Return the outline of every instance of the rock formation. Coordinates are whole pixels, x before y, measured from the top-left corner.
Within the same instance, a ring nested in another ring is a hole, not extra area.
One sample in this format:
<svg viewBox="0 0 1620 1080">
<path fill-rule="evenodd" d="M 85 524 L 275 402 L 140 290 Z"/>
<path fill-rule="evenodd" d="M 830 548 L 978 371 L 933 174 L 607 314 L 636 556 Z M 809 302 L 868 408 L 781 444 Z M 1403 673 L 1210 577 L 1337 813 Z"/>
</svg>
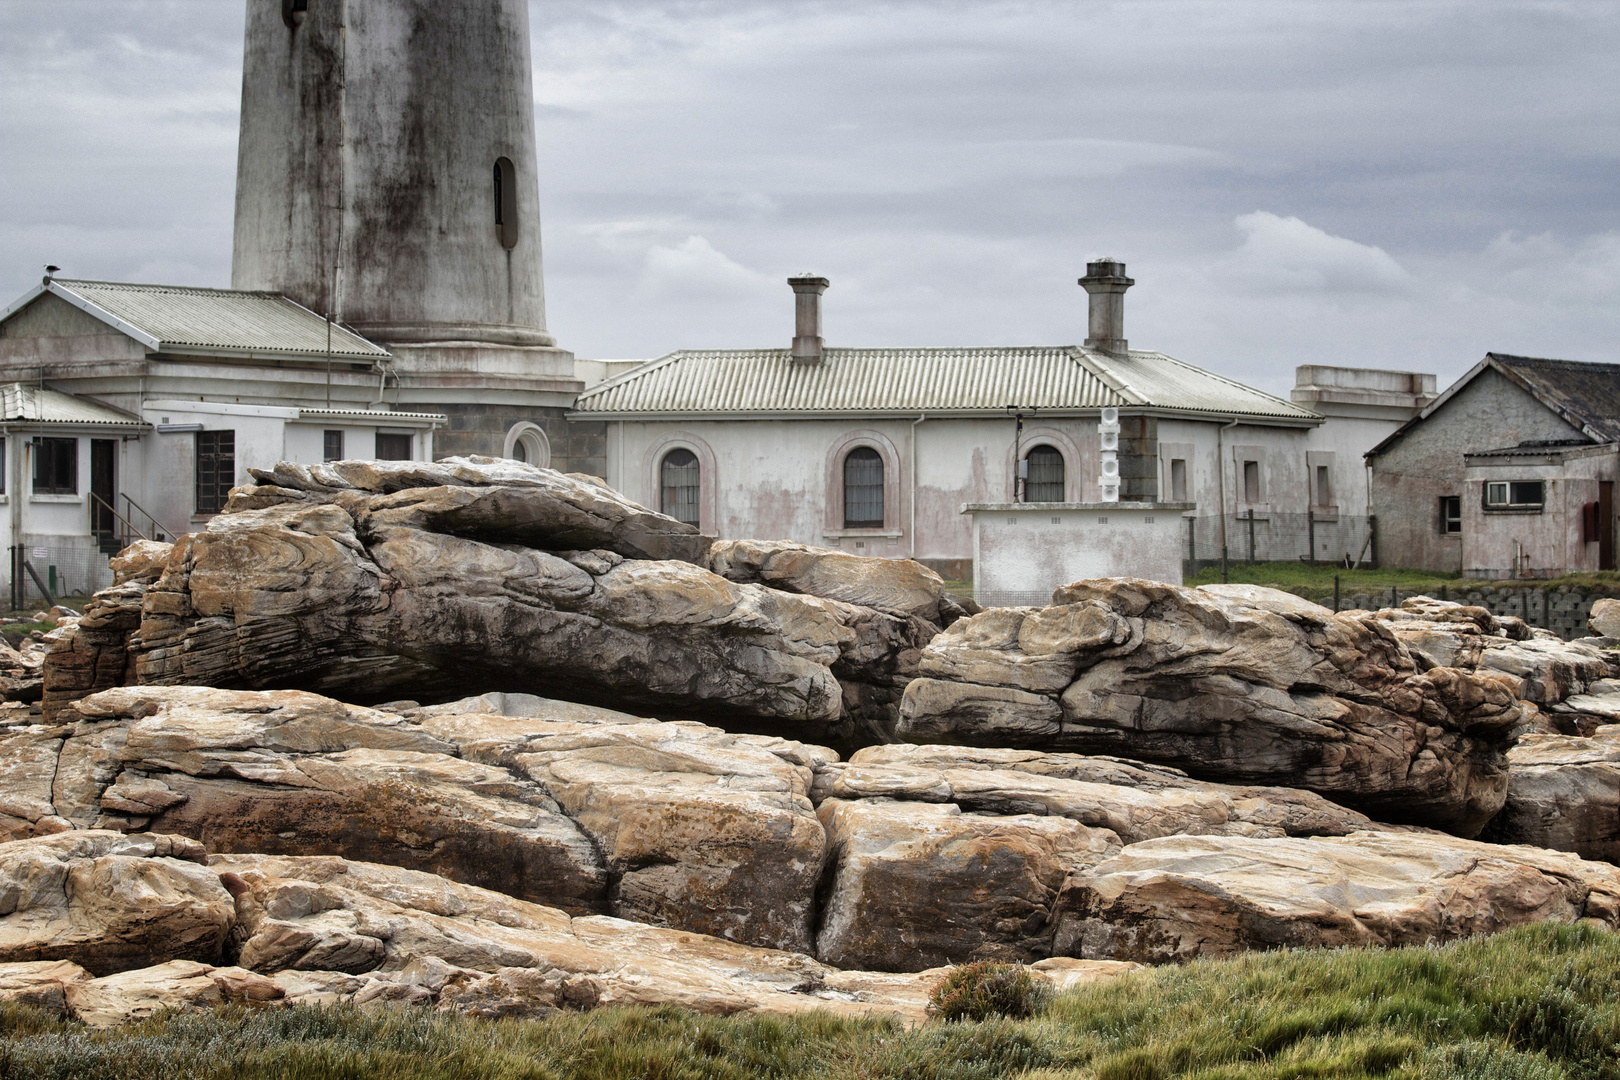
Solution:
<svg viewBox="0 0 1620 1080">
<path fill-rule="evenodd" d="M 800 954 L 748 947 L 711 937 L 596 916 L 582 918 L 423 872 L 322 856 L 228 855 L 207 860 L 198 845 L 184 838 L 88 831 L 0 844 L 0 996 L 68 1013 L 96 1027 L 137 1019 L 167 1007 L 209 1007 L 234 1000 L 256 1003 L 415 1003 L 491 1017 L 528 1016 L 614 1004 L 673 1004 L 708 1013 L 832 1011 L 849 1015 L 892 1013 L 919 1020 L 939 971 L 904 974 L 838 970 Z M 1136 964 L 1056 959 L 1036 968 L 1058 987 L 1124 974 Z"/>
<path fill-rule="evenodd" d="M 1133 579 L 1101 579 L 1059 588 L 1049 608 L 997 608 L 958 622 L 930 642 L 904 699 L 898 733 L 909 742 L 949 742 L 1107 754 L 1172 765 L 1205 780 L 1306 788 L 1379 818 L 1474 834 L 1501 808 L 1506 789 L 1505 751 L 1521 715 L 1516 677 L 1420 664 L 1388 625 L 1367 613 L 1336 614 L 1287 594 L 1265 589 L 1264 603 Z"/>
<path fill-rule="evenodd" d="M 1495 845 L 1433 834 L 1366 832 L 1345 837 L 1260 839 L 1206 836 L 1162 838 L 1127 847 L 1116 856 L 1070 878 L 1057 905 L 1054 950 L 1061 955 L 1158 963 L 1269 948 L 1424 944 L 1497 931 L 1530 922 L 1591 920 L 1610 929 L 1620 925 L 1620 868 L 1532 847 Z"/>
<path fill-rule="evenodd" d="M 1524 735 L 1509 754 L 1510 780 L 1506 805 L 1485 831 L 1485 838 L 1504 844 L 1526 844 L 1576 853 L 1585 858 L 1620 863 L 1620 724 L 1598 728 L 1590 738 L 1537 733 Z"/>
<path fill-rule="evenodd" d="M 787 544 L 720 544 L 714 573 L 708 569 L 710 541 L 688 526 L 637 506 L 589 480 L 493 459 L 450 459 L 439 464 L 355 462 L 279 467 L 257 486 L 240 489 L 204 532 L 179 538 L 156 579 L 148 582 L 157 552 L 142 551 L 120 586 L 100 595 L 51 665 L 48 711 L 111 683 L 305 689 L 367 700 L 442 700 L 489 690 L 531 692 L 820 740 L 886 738 L 923 644 L 962 610 L 945 597 L 939 576 L 915 564 L 858 558 Z M 127 626 L 139 606 L 139 629 Z"/>
</svg>

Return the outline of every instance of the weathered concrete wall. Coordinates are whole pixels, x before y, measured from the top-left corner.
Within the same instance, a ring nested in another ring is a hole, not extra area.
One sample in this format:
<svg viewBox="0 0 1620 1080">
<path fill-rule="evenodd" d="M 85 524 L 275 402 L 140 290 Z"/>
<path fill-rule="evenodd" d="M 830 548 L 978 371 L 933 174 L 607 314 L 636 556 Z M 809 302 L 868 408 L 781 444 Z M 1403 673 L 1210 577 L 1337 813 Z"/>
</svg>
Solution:
<svg viewBox="0 0 1620 1080">
<path fill-rule="evenodd" d="M 1416 425 L 1396 443 L 1372 459 L 1372 500 L 1379 527 L 1379 558 L 1380 564 L 1455 573 L 1464 570 L 1463 535 L 1441 533 L 1439 500 L 1443 496 L 1463 496 L 1465 505 L 1471 500 L 1464 489 L 1464 454 L 1515 445 L 1528 440 L 1580 438 L 1577 430 L 1498 373 L 1487 368 L 1425 421 Z"/>
<path fill-rule="evenodd" d="M 291 28 L 283 21 L 281 0 L 248 0 L 232 287 L 281 291 L 315 311 L 335 310 L 363 335 L 385 341 L 492 341 L 520 345 L 553 345 L 546 330 L 527 0 L 486 0 L 468 5 L 419 0 L 312 4 L 302 24 Z M 502 156 L 515 164 L 520 237 L 512 248 L 503 246 L 495 217 L 493 169 Z"/>
<path fill-rule="evenodd" d="M 1600 569 L 1598 542 L 1584 540 L 1581 514 L 1585 503 L 1599 501 L 1600 481 L 1615 481 L 1620 464 L 1613 450 L 1597 449 L 1536 457 L 1496 458 L 1484 463 L 1473 460 L 1466 465 L 1462 498 L 1462 537 L 1463 573 L 1470 578 L 1547 578 Z M 1542 480 L 1544 501 L 1540 510 L 1489 510 L 1484 506 L 1485 485 L 1494 481 L 1529 481 Z"/>
<path fill-rule="evenodd" d="M 435 457 L 476 454 L 500 457 L 505 453 L 508 432 L 516 424 L 533 423 L 544 432 L 551 454 L 546 466 L 565 472 L 582 472 L 600 477 L 606 468 L 604 424 L 569 422 L 564 408 L 540 408 L 502 403 L 465 404 L 447 403 L 435 407 L 449 418 L 449 427 L 435 434 Z"/>
<path fill-rule="evenodd" d="M 982 605 L 1048 604 L 1053 590 L 1062 585 L 1089 578 L 1126 576 L 1182 584 L 1180 537 L 1181 513 L 1190 508 L 1187 503 L 1117 503 L 1017 504 L 975 504 L 969 507 L 974 529 L 974 599 Z"/>
</svg>

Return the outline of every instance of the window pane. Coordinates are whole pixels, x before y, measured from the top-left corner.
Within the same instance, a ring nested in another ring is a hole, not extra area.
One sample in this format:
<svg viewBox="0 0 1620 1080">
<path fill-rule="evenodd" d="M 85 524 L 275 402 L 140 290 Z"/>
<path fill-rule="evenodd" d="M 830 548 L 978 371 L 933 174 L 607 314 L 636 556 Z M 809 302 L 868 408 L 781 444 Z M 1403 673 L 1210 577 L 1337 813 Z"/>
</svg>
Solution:
<svg viewBox="0 0 1620 1080">
<path fill-rule="evenodd" d="M 866 446 L 854 450 L 846 457 L 844 465 L 844 512 L 846 528 L 881 528 L 884 524 L 884 483 L 882 459 L 876 451 Z"/>
<path fill-rule="evenodd" d="M 701 474 L 699 461 L 691 451 L 682 448 L 671 451 L 664 459 L 661 468 L 661 510 L 667 515 L 695 527 L 700 526 L 699 502 L 701 487 Z"/>
<path fill-rule="evenodd" d="M 375 456 L 377 460 L 410 460 L 412 436 L 408 434 L 395 434 L 378 432 L 376 435 Z"/>
<path fill-rule="evenodd" d="M 1507 487 L 1506 483 L 1493 482 L 1486 485 L 1486 503 L 1493 505 L 1504 505 L 1508 502 Z"/>
<path fill-rule="evenodd" d="M 323 461 L 330 461 L 341 460 L 344 456 L 344 432 L 340 430 L 328 430 L 323 432 Z"/>
<path fill-rule="evenodd" d="M 1542 482 L 1514 482 L 1510 483 L 1510 503 L 1517 505 L 1534 505 L 1542 503 L 1543 499 Z"/>
<path fill-rule="evenodd" d="M 1026 502 L 1063 502 L 1065 497 L 1064 461 L 1060 452 L 1051 446 L 1038 446 L 1031 449 L 1027 456 L 1029 467 L 1026 483 Z"/>
<path fill-rule="evenodd" d="M 218 513 L 223 509 L 234 481 L 234 431 L 205 431 L 196 433 L 196 454 L 195 497 L 196 512 L 200 514 Z"/>
<path fill-rule="evenodd" d="M 1441 497 L 1442 533 L 1461 533 L 1461 497 Z"/>
<path fill-rule="evenodd" d="M 34 479 L 34 492 L 44 494 L 77 494 L 77 439 L 67 438 L 45 438 L 40 440 L 36 448 Z"/>
</svg>

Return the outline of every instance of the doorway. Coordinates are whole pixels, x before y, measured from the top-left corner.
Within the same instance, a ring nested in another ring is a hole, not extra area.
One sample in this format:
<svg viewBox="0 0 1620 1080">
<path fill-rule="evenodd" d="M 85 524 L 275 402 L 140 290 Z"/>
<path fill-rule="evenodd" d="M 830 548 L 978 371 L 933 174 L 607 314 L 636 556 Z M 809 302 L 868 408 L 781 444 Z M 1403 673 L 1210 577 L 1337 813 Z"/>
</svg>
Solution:
<svg viewBox="0 0 1620 1080">
<path fill-rule="evenodd" d="M 91 439 L 91 451 L 90 490 L 93 496 L 90 507 L 92 530 L 103 552 L 114 555 L 121 547 L 116 518 L 113 510 L 115 495 L 115 467 L 117 440 Z"/>
<path fill-rule="evenodd" d="M 1599 529 L 1598 531 L 1600 570 L 1612 570 L 1616 568 L 1614 547 L 1615 529 L 1613 497 L 1614 481 L 1599 481 L 1598 515 Z"/>
</svg>

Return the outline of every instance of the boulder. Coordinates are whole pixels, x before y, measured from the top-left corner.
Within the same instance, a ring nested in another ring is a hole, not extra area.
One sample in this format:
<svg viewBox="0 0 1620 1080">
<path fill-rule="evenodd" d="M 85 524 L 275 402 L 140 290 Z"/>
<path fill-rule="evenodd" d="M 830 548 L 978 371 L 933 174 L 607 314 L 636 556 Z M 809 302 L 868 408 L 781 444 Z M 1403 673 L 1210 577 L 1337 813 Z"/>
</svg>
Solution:
<svg viewBox="0 0 1620 1080">
<path fill-rule="evenodd" d="M 838 759 L 827 749 L 768 736 L 731 733 L 691 722 L 662 723 L 594 707 L 513 694 L 496 694 L 394 714 L 297 691 L 235 691 L 201 687 L 123 687 L 91 695 L 63 711 L 64 724 L 0 729 L 0 809 L 12 837 L 89 826 L 192 836 L 220 853 L 331 854 L 419 869 L 581 914 L 595 912 L 661 923 L 759 945 L 807 950 L 813 946 L 814 897 L 826 842 L 809 797 L 815 769 Z"/>
<path fill-rule="evenodd" d="M 1620 600 L 1606 597 L 1601 597 L 1594 600 L 1589 613 L 1588 626 L 1592 636 L 1613 638 L 1620 637 Z"/>
<path fill-rule="evenodd" d="M 60 1015 L 67 1013 L 66 991 L 70 985 L 89 980 L 92 976 L 80 966 L 69 960 L 0 963 L 0 1002 L 17 1002 Z"/>
<path fill-rule="evenodd" d="M 1345 837 L 1257 839 L 1209 836 L 1168 837 L 1137 844 L 1069 879 L 1056 905 L 1054 951 L 1060 955 L 1157 963 L 1271 948 L 1420 945 L 1498 931 L 1530 922 L 1589 920 L 1614 929 L 1620 922 L 1620 869 L 1571 855 L 1523 846 L 1500 846 L 1433 834 L 1366 832 Z"/>
<path fill-rule="evenodd" d="M 271 470 L 249 470 L 261 488 L 234 489 L 227 514 L 251 507 L 289 503 L 329 501 L 349 505 L 362 500 L 368 509 L 383 512 L 392 522 L 430 531 L 551 550 L 604 548 L 630 559 L 675 559 L 701 564 L 706 560 L 711 541 L 692 526 L 635 504 L 593 479 L 498 458 L 452 457 L 434 463 L 350 460 L 304 466 L 284 461 Z"/>
<path fill-rule="evenodd" d="M 1494 616 L 1485 608 L 1417 596 L 1403 601 L 1399 607 L 1373 612 L 1409 650 L 1421 668 L 1445 667 L 1477 672 L 1499 672 L 1519 678 L 1519 697 L 1545 707 L 1555 706 L 1573 694 L 1581 694 L 1593 681 L 1606 678 L 1611 672 L 1601 649 L 1582 642 L 1566 642 L 1550 631 L 1528 627 L 1518 618 Z"/>
<path fill-rule="evenodd" d="M 232 898 L 205 864 L 207 857 L 201 845 L 185 838 L 98 830 L 70 832 L 0 844 L 0 963 L 68 960 L 99 976 L 176 959 L 216 961 L 236 915 Z"/>
<path fill-rule="evenodd" d="M 134 682 L 134 672 L 130 663 L 129 644 L 139 628 L 148 572 L 154 581 L 162 563 L 141 568 L 143 580 L 129 580 L 95 594 L 86 605 L 82 616 L 53 643 L 43 660 L 42 713 L 45 721 L 52 721 L 64 707 L 89 694 Z M 134 552 L 129 562 L 153 552 Z"/>
<path fill-rule="evenodd" d="M 1119 840 L 1110 830 L 1092 828 L 1058 816 L 964 814 L 957 806 L 870 798 L 853 801 L 827 799 L 819 809 L 830 849 L 827 894 L 817 941 L 817 955 L 830 964 L 909 972 L 974 959 L 1025 961 L 1046 957 L 1050 949 L 1052 908 L 1067 875 L 1118 850 Z"/>
<path fill-rule="evenodd" d="M 1242 599 L 1135 579 L 1097 579 L 1059 588 L 1050 607 L 994 609 L 957 622 L 928 644 L 902 706 L 898 734 L 911 743 L 952 743 L 1111 755 L 1172 766 L 1204 781 L 1307 789 L 1382 820 L 1435 826 L 1473 836 L 1501 808 L 1507 785 L 1506 749 L 1521 718 L 1517 678 L 1490 672 L 1421 666 L 1387 623 L 1365 613 L 1334 613 L 1286 593 L 1247 589 Z"/>
<path fill-rule="evenodd" d="M 1579 854 L 1584 858 L 1620 864 L 1620 727 L 1614 727 L 1611 734 L 1586 737 L 1541 734 L 1523 735 L 1508 756 L 1511 770 L 1506 804 L 1484 833 L 1485 838 L 1503 844 L 1526 844 Z"/>
<path fill-rule="evenodd" d="M 916 617 L 937 625 L 947 625 L 965 613 L 945 592 L 943 579 L 932 570 L 912 560 L 863 558 L 840 550 L 813 547 L 786 541 L 732 540 L 715 542 L 709 553 L 709 569 L 734 582 L 758 583 L 779 590 L 810 595 L 870 608 L 900 618 Z"/>
<path fill-rule="evenodd" d="M 932 624 L 827 599 L 732 582 L 690 562 L 629 559 L 607 548 L 551 552 L 520 546 L 513 536 L 431 531 L 446 520 L 399 500 L 421 494 L 416 488 L 386 497 L 351 493 L 342 506 L 309 498 L 215 516 L 205 532 L 181 539 L 159 581 L 145 588 L 139 632 L 128 642 L 135 679 L 144 684 L 307 689 L 377 702 L 399 697 L 440 701 L 478 690 L 537 691 L 596 704 L 657 710 L 663 717 L 722 718 L 733 727 L 821 739 L 849 737 L 866 715 L 862 687 L 876 687 L 871 719 L 888 723 L 921 644 L 937 629 Z M 840 684 L 835 665 L 850 679 L 851 694 Z"/>
<path fill-rule="evenodd" d="M 218 967 L 189 960 L 179 960 L 66 985 L 67 1006 L 74 1017 L 92 1028 L 104 1028 L 149 1017 L 164 1009 L 210 1009 L 228 1002 L 266 1003 L 287 997 L 284 990 L 271 980 L 238 967 Z"/>
<path fill-rule="evenodd" d="M 1055 815 L 1114 832 L 1124 844 L 1174 834 L 1273 836 L 1344 835 L 1374 826 L 1366 816 L 1309 792 L 1282 788 L 1243 787 L 1198 781 L 1175 769 L 1114 758 L 996 748 L 896 744 L 870 747 L 856 752 L 847 763 L 833 761 L 817 767 L 814 800 L 880 798 L 955 804 L 962 809 L 982 813 Z"/>
</svg>

